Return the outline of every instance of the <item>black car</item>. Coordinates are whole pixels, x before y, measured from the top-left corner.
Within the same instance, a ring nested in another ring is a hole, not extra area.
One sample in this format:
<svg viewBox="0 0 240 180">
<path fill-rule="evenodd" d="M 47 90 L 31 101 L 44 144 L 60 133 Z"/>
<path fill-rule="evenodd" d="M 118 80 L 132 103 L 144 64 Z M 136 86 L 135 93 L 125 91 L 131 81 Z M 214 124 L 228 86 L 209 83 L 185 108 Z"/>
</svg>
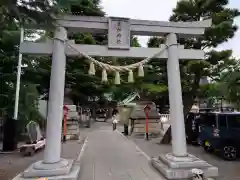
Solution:
<svg viewBox="0 0 240 180">
<path fill-rule="evenodd" d="M 201 114 L 200 117 L 199 139 L 201 144 L 207 152 L 215 152 L 220 153 L 221 157 L 227 160 L 236 160 L 240 153 L 240 112 L 211 112 L 209 113 Z"/>
</svg>

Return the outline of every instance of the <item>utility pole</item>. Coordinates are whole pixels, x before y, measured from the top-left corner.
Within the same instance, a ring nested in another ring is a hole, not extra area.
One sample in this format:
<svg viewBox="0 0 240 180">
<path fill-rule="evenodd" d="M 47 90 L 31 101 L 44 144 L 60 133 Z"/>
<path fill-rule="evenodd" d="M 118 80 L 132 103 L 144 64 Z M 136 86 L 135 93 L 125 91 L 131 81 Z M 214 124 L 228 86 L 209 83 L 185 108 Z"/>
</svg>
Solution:
<svg viewBox="0 0 240 180">
<path fill-rule="evenodd" d="M 16 92 L 15 95 L 15 102 L 14 111 L 14 115 L 13 119 L 16 120 L 18 119 L 18 113 L 19 97 L 20 87 L 21 75 L 22 59 L 22 52 L 21 54 L 19 49 L 18 63 L 17 72 Z M 24 37 L 24 30 L 21 26 L 20 31 L 20 45 L 23 41 Z"/>
<path fill-rule="evenodd" d="M 21 71 L 22 61 L 22 55 L 19 50 L 18 64 L 17 71 L 17 75 L 16 90 L 15 99 L 14 114 L 13 118 L 9 118 L 4 124 L 3 142 L 3 146 L 2 150 L 5 151 L 14 151 L 17 147 L 17 126 L 18 120 L 17 122 L 18 116 L 18 110 L 19 100 L 20 82 Z M 23 42 L 24 32 L 22 26 L 20 29 L 20 43 Z M 19 48 L 20 46 L 19 44 Z"/>
</svg>

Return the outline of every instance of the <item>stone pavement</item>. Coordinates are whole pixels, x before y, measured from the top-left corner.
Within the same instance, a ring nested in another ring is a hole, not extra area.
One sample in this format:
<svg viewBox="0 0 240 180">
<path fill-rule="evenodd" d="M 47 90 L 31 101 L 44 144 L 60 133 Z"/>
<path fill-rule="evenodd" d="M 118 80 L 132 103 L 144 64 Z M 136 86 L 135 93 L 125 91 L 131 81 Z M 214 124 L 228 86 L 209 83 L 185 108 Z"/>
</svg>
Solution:
<svg viewBox="0 0 240 180">
<path fill-rule="evenodd" d="M 95 127 L 90 133 L 88 133 L 87 145 L 84 151 L 84 154 L 81 160 L 80 180 L 159 180 L 163 179 L 161 175 L 154 169 L 149 164 L 148 160 L 143 154 L 136 146 L 133 142 L 124 137 L 119 131 L 112 131 L 112 127 L 107 123 L 107 125 Z"/>
<path fill-rule="evenodd" d="M 202 147 L 188 145 L 188 152 L 202 159 L 215 166 L 219 168 L 219 177 L 215 179 L 220 180 L 240 180 L 240 162 L 239 160 L 235 161 L 225 161 L 219 157 L 213 154 L 205 152 Z M 172 151 L 172 149 L 171 145 L 165 145 L 159 144 L 160 140 L 158 139 L 150 139 L 149 141 L 145 141 L 144 139 L 131 136 L 128 136 L 129 140 L 131 140 L 149 156 L 158 156 L 158 155 L 167 153 Z"/>
</svg>

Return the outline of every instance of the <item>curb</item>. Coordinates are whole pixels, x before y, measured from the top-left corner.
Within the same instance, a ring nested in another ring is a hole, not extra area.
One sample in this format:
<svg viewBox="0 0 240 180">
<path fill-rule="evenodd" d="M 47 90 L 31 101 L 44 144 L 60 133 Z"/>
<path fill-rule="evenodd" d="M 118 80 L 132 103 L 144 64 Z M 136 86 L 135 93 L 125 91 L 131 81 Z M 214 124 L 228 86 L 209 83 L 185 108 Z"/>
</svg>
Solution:
<svg viewBox="0 0 240 180">
<path fill-rule="evenodd" d="M 86 146 L 87 148 L 88 137 L 85 137 L 84 141 L 83 139 L 83 144 L 80 152 L 76 160 L 75 161 L 76 163 L 80 163 L 81 160 L 84 153 Z"/>
</svg>

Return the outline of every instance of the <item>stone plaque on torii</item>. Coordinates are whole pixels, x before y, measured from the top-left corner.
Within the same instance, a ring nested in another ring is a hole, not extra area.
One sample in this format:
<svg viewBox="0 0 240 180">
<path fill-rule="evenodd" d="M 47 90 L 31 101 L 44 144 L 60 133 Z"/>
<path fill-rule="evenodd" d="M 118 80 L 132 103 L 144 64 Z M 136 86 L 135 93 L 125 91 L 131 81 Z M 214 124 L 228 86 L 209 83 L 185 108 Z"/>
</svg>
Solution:
<svg viewBox="0 0 240 180">
<path fill-rule="evenodd" d="M 172 130 L 172 152 L 158 157 L 160 158 L 153 158 L 152 163 L 167 179 L 186 179 L 192 176 L 191 169 L 196 168 L 203 169 L 206 176 L 217 176 L 218 172 L 216 168 L 201 160 L 187 153 L 183 112 L 181 83 L 179 65 L 179 59 L 204 59 L 204 53 L 202 50 L 184 49 L 183 46 L 177 44 L 177 38 L 195 37 L 204 34 L 205 29 L 211 26 L 211 20 L 207 20 L 198 22 L 169 22 L 151 21 L 112 17 L 96 17 L 74 16 L 64 16 L 57 19 L 57 24 L 54 36 L 54 40 L 38 43 L 32 42 L 25 42 L 21 43 L 20 48 L 21 53 L 41 55 L 52 55 L 52 62 L 48 110 L 47 127 L 47 136 L 44 160 L 36 163 L 23 172 L 23 179 L 28 177 L 59 176 L 67 178 L 71 170 L 72 162 L 64 159 L 60 159 L 61 145 L 61 128 L 65 78 L 66 56 L 78 56 L 80 51 L 90 56 L 117 57 L 148 58 L 162 49 L 165 51 L 154 58 L 163 59 L 167 59 L 168 82 L 170 106 L 170 114 Z M 94 45 L 86 45 L 76 44 L 71 40 L 67 40 L 67 32 L 108 33 L 108 46 Z M 166 45 L 162 45 L 158 48 L 130 47 L 130 40 L 132 35 L 157 36 L 166 36 Z M 75 48 L 69 47 L 68 44 Z"/>
</svg>

